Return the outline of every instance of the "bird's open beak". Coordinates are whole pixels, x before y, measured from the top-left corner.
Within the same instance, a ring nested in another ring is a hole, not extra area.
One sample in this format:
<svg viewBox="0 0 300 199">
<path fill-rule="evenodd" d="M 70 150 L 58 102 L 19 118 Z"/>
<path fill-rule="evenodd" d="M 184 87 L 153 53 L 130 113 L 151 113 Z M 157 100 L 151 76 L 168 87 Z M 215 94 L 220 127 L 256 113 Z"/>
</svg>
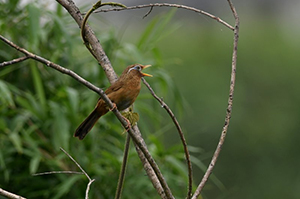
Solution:
<svg viewBox="0 0 300 199">
<path fill-rule="evenodd" d="M 152 77 L 152 75 L 145 73 L 141 72 L 142 75 L 145 76 Z M 146 65 L 142 67 L 142 70 L 151 66 L 152 65 Z"/>
</svg>

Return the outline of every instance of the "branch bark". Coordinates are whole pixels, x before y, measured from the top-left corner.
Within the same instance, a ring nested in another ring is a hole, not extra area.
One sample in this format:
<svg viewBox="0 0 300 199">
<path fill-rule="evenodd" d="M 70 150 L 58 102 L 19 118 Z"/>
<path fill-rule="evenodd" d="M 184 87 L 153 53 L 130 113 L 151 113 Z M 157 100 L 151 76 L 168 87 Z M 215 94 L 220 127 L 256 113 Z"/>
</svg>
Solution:
<svg viewBox="0 0 300 199">
<path fill-rule="evenodd" d="M 12 193 L 7 191 L 0 188 L 0 195 L 4 196 L 11 199 L 27 199 L 23 197 Z"/>
<path fill-rule="evenodd" d="M 4 66 L 15 64 L 26 60 L 30 57 L 24 56 L 23 57 L 17 58 L 10 61 L 8 61 L 0 63 L 0 68 L 2 67 L 6 67 Z"/>
</svg>

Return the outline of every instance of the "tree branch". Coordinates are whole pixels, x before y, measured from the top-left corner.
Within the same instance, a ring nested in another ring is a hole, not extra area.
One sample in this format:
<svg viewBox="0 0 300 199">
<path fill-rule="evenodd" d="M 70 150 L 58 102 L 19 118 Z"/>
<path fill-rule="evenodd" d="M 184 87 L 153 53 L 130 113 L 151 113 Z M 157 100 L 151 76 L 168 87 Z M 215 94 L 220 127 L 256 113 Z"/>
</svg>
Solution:
<svg viewBox="0 0 300 199">
<path fill-rule="evenodd" d="M 127 10 L 138 9 L 151 7 L 150 11 L 144 16 L 148 16 L 152 10 L 153 7 L 172 7 L 184 9 L 192 11 L 206 16 L 215 20 L 220 23 L 224 25 L 228 28 L 232 30 L 234 30 L 234 27 L 233 27 L 229 24 L 220 18 L 214 15 L 209 13 L 202 10 L 196 9 L 196 8 L 183 5 L 166 3 L 153 3 L 155 4 L 150 4 L 133 6 L 124 8 L 119 8 L 103 9 L 96 11 L 95 12 L 95 13 L 102 12 L 120 11 Z"/>
<path fill-rule="evenodd" d="M 109 60 L 99 41 L 92 30 L 87 24 L 85 28 L 86 29 L 85 36 L 86 40 L 90 43 L 92 49 L 97 60 L 103 69 L 107 77 L 111 84 L 112 83 L 114 82 L 119 78 L 113 69 Z M 83 20 L 83 16 L 78 8 L 72 0 L 55 0 L 66 9 L 76 22 L 80 29 Z"/>
<path fill-rule="evenodd" d="M 0 188 L 0 195 L 4 196 L 11 199 L 27 199 L 23 197 L 9 192 Z"/>
<path fill-rule="evenodd" d="M 85 174 L 81 172 L 69 171 L 48 171 L 50 172 L 46 172 L 31 174 L 34 176 L 48 175 L 55 174 Z"/>
<path fill-rule="evenodd" d="M 207 170 L 204 175 L 193 196 L 192 199 L 197 199 L 200 194 L 208 179 L 216 163 L 220 153 L 226 137 L 231 117 L 233 101 L 234 90 L 235 86 L 236 74 L 237 50 L 238 45 L 239 33 L 239 18 L 237 13 L 231 1 L 232 0 L 227 0 L 231 9 L 235 19 L 234 36 L 233 48 L 232 63 L 231 77 L 229 94 L 227 110 L 226 111 L 225 121 L 221 134 L 218 144 Z"/>
<path fill-rule="evenodd" d="M 176 127 L 183 145 L 184 150 L 186 158 L 188 169 L 188 190 L 187 197 L 188 199 L 191 197 L 192 191 L 192 164 L 190 159 L 190 155 L 188 150 L 186 141 L 183 133 L 179 123 L 176 118 L 173 112 L 172 111 L 164 101 L 156 95 L 154 91 L 148 83 L 143 77 L 142 80 L 143 82 L 149 90 L 152 95 L 161 105 L 167 112 L 171 118 Z"/>
<path fill-rule="evenodd" d="M 155 188 L 162 199 L 166 199 L 171 198 L 167 196 L 162 185 L 159 180 L 156 174 L 156 173 L 151 165 L 142 151 L 136 143 L 134 143 L 135 145 L 136 150 L 146 172 L 154 187 Z M 137 136 L 141 137 L 141 134 L 137 126 L 136 125 L 134 127 L 133 126 L 134 132 Z M 142 140 L 142 144 L 146 147 L 144 140 Z"/>
<path fill-rule="evenodd" d="M 55 171 L 45 172 L 41 173 L 33 174 L 33 176 L 38 176 L 42 175 L 55 174 L 59 173 L 60 174 L 62 173 L 67 174 L 65 173 L 70 174 L 83 174 L 88 178 L 89 182 L 86 189 L 85 199 L 88 199 L 89 198 L 88 195 L 90 188 L 91 184 L 95 181 L 95 179 L 91 179 L 90 177 L 80 165 L 73 157 L 62 148 L 60 147 L 61 150 L 71 159 L 82 172 L 68 171 Z"/>
<path fill-rule="evenodd" d="M 125 143 L 124 152 L 122 164 L 119 176 L 117 187 L 115 197 L 115 199 L 120 199 L 121 197 L 123 187 L 124 183 L 125 176 L 126 172 L 126 167 L 128 160 L 128 156 L 130 144 L 130 135 L 128 134 L 126 134 L 126 141 Z"/>
<path fill-rule="evenodd" d="M 8 61 L 0 63 L 0 68 L 3 67 L 8 66 L 6 65 L 11 65 L 17 63 L 18 63 L 26 60 L 30 57 L 25 56 L 18 58 L 17 58 L 10 61 Z"/>
</svg>

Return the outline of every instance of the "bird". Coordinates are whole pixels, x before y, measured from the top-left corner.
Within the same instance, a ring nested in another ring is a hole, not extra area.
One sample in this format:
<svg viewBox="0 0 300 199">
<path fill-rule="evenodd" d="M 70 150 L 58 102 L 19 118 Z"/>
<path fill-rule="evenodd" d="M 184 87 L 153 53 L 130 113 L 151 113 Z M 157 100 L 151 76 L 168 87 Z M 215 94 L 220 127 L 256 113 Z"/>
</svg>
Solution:
<svg viewBox="0 0 300 199">
<path fill-rule="evenodd" d="M 127 67 L 123 72 L 117 81 L 110 86 L 110 87 L 106 89 L 105 93 L 117 108 L 120 112 L 124 110 L 133 104 L 139 94 L 141 87 L 141 78 L 145 76 L 152 77 L 152 75 L 142 72 L 142 70 L 151 66 L 152 65 L 148 65 L 134 64 Z M 79 125 L 74 134 L 74 137 L 78 137 L 81 141 L 92 128 L 99 119 L 100 117 L 104 115 L 110 110 L 103 99 L 100 97 L 95 108 L 80 125 Z"/>
</svg>

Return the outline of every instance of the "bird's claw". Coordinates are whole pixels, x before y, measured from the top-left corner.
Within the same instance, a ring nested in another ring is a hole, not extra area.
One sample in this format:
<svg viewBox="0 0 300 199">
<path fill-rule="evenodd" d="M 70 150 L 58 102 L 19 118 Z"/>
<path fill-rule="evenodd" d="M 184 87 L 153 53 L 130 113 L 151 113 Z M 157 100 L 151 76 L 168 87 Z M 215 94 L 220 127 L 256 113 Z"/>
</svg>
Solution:
<svg viewBox="0 0 300 199">
<path fill-rule="evenodd" d="M 110 110 L 108 111 L 112 111 L 116 109 L 117 107 L 115 103 L 111 103 L 113 104 L 113 107 L 108 109 Z"/>
<path fill-rule="evenodd" d="M 132 125 L 131 127 L 131 122 L 125 117 L 123 115 L 123 117 L 126 121 L 127 123 L 127 127 L 126 125 L 125 129 L 127 132 L 130 128 L 131 130 Z"/>
</svg>

